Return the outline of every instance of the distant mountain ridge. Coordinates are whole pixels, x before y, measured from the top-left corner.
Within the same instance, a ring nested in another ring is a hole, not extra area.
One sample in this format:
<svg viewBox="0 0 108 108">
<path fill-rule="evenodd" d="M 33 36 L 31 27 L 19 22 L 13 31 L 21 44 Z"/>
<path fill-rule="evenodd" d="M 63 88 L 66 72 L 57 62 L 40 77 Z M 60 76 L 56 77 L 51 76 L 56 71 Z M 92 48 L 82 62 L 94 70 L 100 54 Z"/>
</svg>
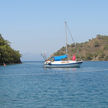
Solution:
<svg viewBox="0 0 108 108">
<path fill-rule="evenodd" d="M 74 43 L 70 45 L 68 45 L 68 53 L 69 59 L 71 59 L 73 54 L 75 54 L 77 59 L 79 60 L 80 59 L 85 60 L 89 61 L 87 60 L 94 61 L 108 61 L 108 36 L 106 35 L 97 35 L 96 38 L 90 39 L 89 40 L 85 42 L 79 43 L 74 44 Z M 58 50 L 58 51 L 51 55 L 52 56 L 58 56 L 64 54 L 65 54 L 65 47 L 62 47 L 62 48 Z"/>
</svg>

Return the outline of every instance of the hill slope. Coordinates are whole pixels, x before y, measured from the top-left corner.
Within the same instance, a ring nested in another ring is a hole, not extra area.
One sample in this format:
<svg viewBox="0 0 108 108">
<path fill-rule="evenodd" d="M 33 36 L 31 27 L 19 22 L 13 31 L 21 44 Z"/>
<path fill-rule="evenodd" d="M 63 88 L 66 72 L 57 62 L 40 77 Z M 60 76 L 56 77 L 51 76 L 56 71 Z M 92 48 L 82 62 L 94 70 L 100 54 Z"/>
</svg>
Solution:
<svg viewBox="0 0 108 108">
<path fill-rule="evenodd" d="M 0 65 L 5 64 L 3 63 L 10 64 L 17 63 L 21 63 L 20 56 L 21 58 L 21 53 L 20 55 L 19 51 L 17 51 L 11 48 L 9 44 L 11 43 L 6 40 L 4 40 L 4 39 L 1 35 L 0 33 Z"/>
<path fill-rule="evenodd" d="M 78 59 L 87 60 L 91 60 L 96 61 L 100 60 L 104 61 L 103 60 L 107 61 L 108 59 L 108 36 L 102 35 L 97 35 L 96 38 L 90 39 L 89 41 L 81 43 L 76 43 L 76 45 L 74 44 L 68 45 L 68 54 L 70 55 L 68 55 L 71 60 L 73 54 L 75 54 L 77 58 Z M 53 54 L 52 56 L 56 56 L 60 55 L 65 54 L 65 47 L 62 47 L 62 48 Z"/>
</svg>

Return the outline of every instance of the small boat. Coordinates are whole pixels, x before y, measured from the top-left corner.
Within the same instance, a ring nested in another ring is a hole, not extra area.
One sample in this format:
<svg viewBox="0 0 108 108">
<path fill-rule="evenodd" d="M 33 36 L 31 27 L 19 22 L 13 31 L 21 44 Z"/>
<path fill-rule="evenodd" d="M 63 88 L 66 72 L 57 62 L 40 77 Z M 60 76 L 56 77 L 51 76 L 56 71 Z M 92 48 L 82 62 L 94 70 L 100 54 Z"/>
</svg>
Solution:
<svg viewBox="0 0 108 108">
<path fill-rule="evenodd" d="M 49 68 L 75 68 L 80 67 L 80 65 L 84 62 L 82 61 L 77 61 L 73 59 L 71 60 L 61 60 L 68 57 L 66 56 L 68 55 L 64 55 L 60 56 L 57 56 L 53 57 L 49 60 L 46 60 L 44 63 L 44 67 Z M 73 58 L 75 57 L 74 55 Z"/>
<path fill-rule="evenodd" d="M 67 30 L 66 32 L 66 54 L 60 56 L 56 56 L 52 57 L 49 59 L 45 60 L 44 65 L 44 67 L 49 68 L 72 68 L 81 67 L 79 66 L 83 63 L 82 59 L 81 61 L 77 61 L 76 58 L 76 57 L 77 56 L 73 55 L 72 60 L 69 60 L 68 57 L 67 44 Z M 67 27 L 67 23 L 65 21 L 65 27 Z M 64 61 L 64 59 L 65 59 L 65 60 Z M 66 61 L 66 59 L 67 59 L 67 60 Z"/>
</svg>

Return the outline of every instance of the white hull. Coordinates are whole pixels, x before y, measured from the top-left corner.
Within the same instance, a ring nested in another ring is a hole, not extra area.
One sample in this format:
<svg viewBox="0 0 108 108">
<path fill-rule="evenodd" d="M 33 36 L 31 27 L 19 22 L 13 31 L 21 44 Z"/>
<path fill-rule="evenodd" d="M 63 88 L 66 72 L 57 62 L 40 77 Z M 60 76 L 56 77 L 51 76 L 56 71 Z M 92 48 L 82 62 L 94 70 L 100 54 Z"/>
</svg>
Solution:
<svg viewBox="0 0 108 108">
<path fill-rule="evenodd" d="M 82 61 L 75 61 L 69 60 L 67 61 L 47 61 L 44 63 L 44 67 L 49 68 L 71 68 L 80 67 L 80 66 L 82 63 Z"/>
</svg>

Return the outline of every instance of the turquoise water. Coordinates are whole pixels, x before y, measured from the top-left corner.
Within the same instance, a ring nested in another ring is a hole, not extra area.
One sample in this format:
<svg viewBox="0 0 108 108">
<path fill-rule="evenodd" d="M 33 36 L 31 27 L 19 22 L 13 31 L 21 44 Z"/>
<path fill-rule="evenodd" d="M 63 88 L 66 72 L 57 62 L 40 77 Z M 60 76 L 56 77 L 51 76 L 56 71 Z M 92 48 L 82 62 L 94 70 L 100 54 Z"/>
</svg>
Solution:
<svg viewBox="0 0 108 108">
<path fill-rule="evenodd" d="M 81 66 L 81 68 L 70 68 L 64 69 L 60 68 L 56 69 L 57 68 L 51 69 L 47 69 L 43 68 L 43 66 L 42 62 L 24 62 L 23 64 L 11 65 L 5 66 L 7 67 L 0 66 L 0 108 L 108 108 L 108 62 L 84 62 Z"/>
</svg>

